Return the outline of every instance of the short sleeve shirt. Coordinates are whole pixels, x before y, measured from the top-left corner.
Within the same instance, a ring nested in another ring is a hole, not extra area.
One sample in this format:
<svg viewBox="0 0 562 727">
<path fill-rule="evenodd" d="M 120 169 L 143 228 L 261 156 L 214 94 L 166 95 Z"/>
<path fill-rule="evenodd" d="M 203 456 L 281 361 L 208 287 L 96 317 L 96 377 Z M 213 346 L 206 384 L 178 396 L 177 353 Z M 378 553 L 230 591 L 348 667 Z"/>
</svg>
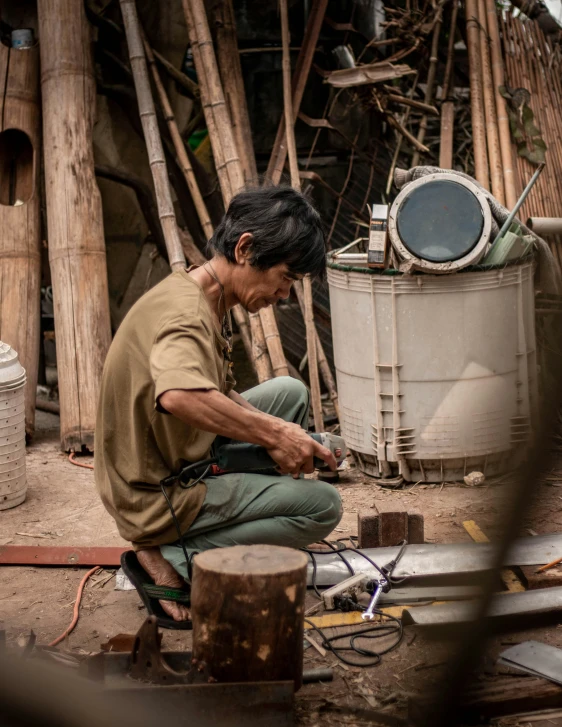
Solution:
<svg viewBox="0 0 562 727">
<path fill-rule="evenodd" d="M 184 464 L 207 458 L 215 435 L 187 425 L 161 408 L 157 400 L 166 391 L 174 389 L 193 390 L 217 390 L 227 395 L 235 383 L 225 354 L 228 344 L 217 330 L 209 304 L 200 286 L 183 270 L 172 274 L 139 299 L 122 322 L 113 340 L 105 363 L 97 416 L 95 439 L 95 479 L 103 504 L 116 521 L 121 536 L 138 548 L 173 542 L 177 539 L 177 533 L 159 484 L 162 479 L 179 470 Z M 205 484 L 201 483 L 186 491 L 175 485 L 167 489 L 183 533 L 187 530 L 197 515 L 205 497 Z"/>
</svg>

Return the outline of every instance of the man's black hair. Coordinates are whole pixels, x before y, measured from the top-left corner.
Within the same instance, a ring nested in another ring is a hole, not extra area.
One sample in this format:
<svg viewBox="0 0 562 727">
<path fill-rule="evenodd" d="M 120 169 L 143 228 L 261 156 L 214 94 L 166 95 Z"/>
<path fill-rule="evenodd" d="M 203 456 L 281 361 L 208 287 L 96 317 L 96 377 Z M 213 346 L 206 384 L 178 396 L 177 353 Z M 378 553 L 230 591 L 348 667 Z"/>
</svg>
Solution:
<svg viewBox="0 0 562 727">
<path fill-rule="evenodd" d="M 251 233 L 253 237 L 250 249 L 250 263 L 259 269 L 266 270 L 280 263 L 286 263 L 291 274 L 309 274 L 320 277 L 325 273 L 326 240 L 319 214 L 302 194 L 289 186 L 265 186 L 241 192 L 234 196 L 222 221 L 217 227 L 209 242 L 211 249 L 222 255 L 231 262 L 235 262 L 234 250 L 242 233 Z"/>
</svg>

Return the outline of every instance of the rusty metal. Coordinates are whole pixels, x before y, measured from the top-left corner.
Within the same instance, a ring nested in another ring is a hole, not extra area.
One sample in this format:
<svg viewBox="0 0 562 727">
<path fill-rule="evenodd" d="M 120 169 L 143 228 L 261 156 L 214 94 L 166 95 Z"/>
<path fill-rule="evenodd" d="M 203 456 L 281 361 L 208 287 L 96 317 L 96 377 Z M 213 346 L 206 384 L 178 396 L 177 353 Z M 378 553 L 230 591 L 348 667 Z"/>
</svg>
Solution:
<svg viewBox="0 0 562 727">
<path fill-rule="evenodd" d="M 134 702 L 136 708 L 140 706 L 150 714 L 159 714 L 165 719 L 166 727 L 183 727 L 188 722 L 199 727 L 244 727 L 251 723 L 253 727 L 291 727 L 294 723 L 294 682 L 209 683 L 208 669 L 200 664 L 195 664 L 190 651 L 161 651 L 159 634 L 155 617 L 151 616 L 143 623 L 136 636 L 132 652 L 101 652 L 83 661 L 80 667 L 81 675 L 103 687 L 108 696 Z M 330 680 L 330 669 L 310 674 L 310 681 Z"/>
<path fill-rule="evenodd" d="M 130 657 L 130 674 L 132 678 L 158 685 L 181 685 L 192 684 L 196 681 L 209 683 L 213 681 L 209 675 L 207 666 L 201 662 L 191 661 L 191 667 L 184 671 L 177 671 L 171 667 L 161 653 L 160 646 L 161 639 L 158 630 L 157 620 L 155 616 L 149 616 L 142 625 L 137 633 Z"/>
<path fill-rule="evenodd" d="M 0 565 L 88 566 L 101 566 L 116 567 L 120 566 L 120 560 L 122 553 L 130 549 L 121 547 L 86 547 L 64 546 L 33 546 L 5 545 L 0 547 Z"/>
</svg>

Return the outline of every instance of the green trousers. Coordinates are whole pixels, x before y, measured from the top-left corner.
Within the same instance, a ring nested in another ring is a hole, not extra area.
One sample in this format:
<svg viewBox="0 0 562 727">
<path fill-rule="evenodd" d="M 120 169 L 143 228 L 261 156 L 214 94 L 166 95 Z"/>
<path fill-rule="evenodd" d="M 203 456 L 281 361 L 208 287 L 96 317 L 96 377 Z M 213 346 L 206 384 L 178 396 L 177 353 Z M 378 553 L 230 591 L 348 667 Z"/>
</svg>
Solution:
<svg viewBox="0 0 562 727">
<path fill-rule="evenodd" d="M 184 544 L 189 557 L 203 550 L 237 545 L 268 544 L 299 548 L 326 537 L 340 521 L 342 513 L 340 495 L 332 485 L 317 480 L 295 479 L 277 474 L 229 473 L 206 478 L 207 493 L 202 507 L 194 522 L 184 535 Z M 309 395 L 305 386 L 293 377 L 277 377 L 244 393 L 243 397 L 259 410 L 306 427 L 308 423 Z M 161 553 L 183 577 L 187 577 L 187 566 L 182 548 L 179 543 L 161 546 Z"/>
</svg>

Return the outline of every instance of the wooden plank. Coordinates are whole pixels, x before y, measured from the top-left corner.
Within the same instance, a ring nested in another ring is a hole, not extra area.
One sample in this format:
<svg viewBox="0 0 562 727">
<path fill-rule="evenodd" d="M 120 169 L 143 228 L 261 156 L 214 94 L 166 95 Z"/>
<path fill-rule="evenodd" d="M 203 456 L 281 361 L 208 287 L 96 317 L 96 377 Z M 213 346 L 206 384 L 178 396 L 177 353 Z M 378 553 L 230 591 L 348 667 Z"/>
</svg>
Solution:
<svg viewBox="0 0 562 727">
<path fill-rule="evenodd" d="M 118 547 L 85 547 L 63 546 L 30 546 L 6 545 L 0 547 L 0 565 L 9 565 L 80 566 L 101 566 L 116 567 L 120 566 L 120 559 L 122 554 L 130 548 Z"/>
<path fill-rule="evenodd" d="M 501 572 L 501 578 L 508 592 L 520 592 L 525 591 L 525 586 L 521 580 L 512 569 L 504 568 Z M 484 543 L 490 542 L 488 537 L 485 534 L 473 520 L 463 521 L 463 526 L 470 536 L 475 542 Z"/>
</svg>

